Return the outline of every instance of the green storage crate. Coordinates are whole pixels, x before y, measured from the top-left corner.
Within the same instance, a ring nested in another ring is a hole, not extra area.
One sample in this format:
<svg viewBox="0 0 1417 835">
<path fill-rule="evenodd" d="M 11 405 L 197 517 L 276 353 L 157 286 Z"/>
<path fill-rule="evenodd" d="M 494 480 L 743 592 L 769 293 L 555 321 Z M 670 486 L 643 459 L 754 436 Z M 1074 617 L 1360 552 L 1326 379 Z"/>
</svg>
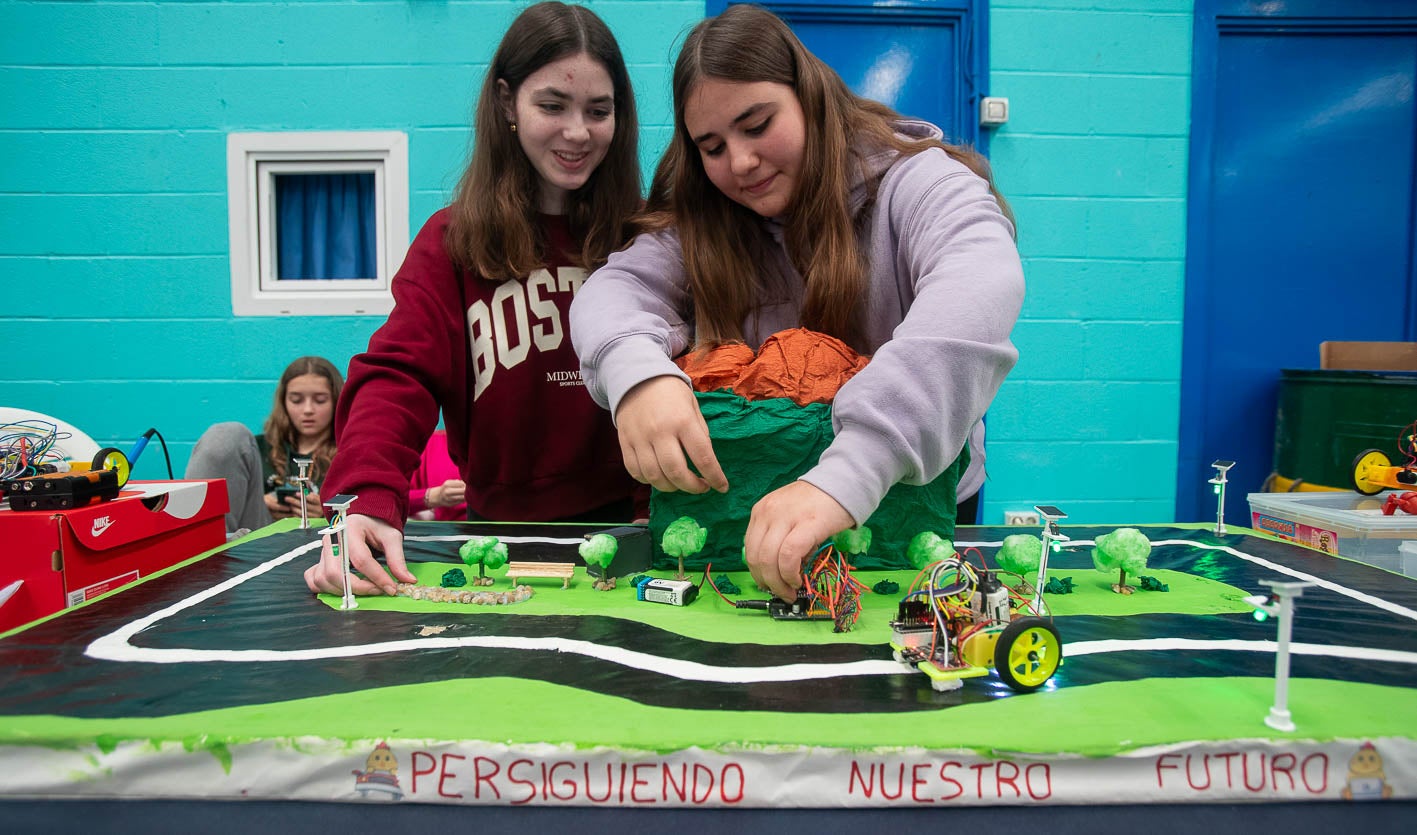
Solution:
<svg viewBox="0 0 1417 835">
<path fill-rule="evenodd" d="M 1285 478 L 1301 480 L 1311 485 L 1351 490 L 1354 457 L 1368 448 L 1383 450 L 1395 465 L 1407 461 L 1399 446 L 1399 435 L 1417 419 L 1417 372 L 1285 369 L 1281 373 L 1275 434 L 1274 471 Z"/>
</svg>

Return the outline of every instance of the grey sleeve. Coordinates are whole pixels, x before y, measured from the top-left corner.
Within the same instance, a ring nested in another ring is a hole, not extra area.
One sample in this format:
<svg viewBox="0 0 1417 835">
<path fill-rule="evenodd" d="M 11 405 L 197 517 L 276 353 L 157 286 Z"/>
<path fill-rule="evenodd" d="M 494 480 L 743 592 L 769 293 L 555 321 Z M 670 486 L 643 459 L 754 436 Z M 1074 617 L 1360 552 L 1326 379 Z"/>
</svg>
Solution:
<svg viewBox="0 0 1417 835">
<path fill-rule="evenodd" d="M 265 483 L 259 446 L 253 433 L 245 425 L 235 422 L 224 422 L 209 427 L 196 442 L 184 473 L 187 479 L 224 478 L 227 484 L 229 509 L 225 516 L 226 529 L 229 534 L 244 529 L 255 530 L 273 523 L 265 501 Z"/>
<path fill-rule="evenodd" d="M 640 235 L 624 250 L 612 255 L 606 264 L 587 279 L 573 301 L 570 314 L 570 335 L 581 364 L 582 377 L 592 398 L 614 414 L 625 393 L 644 380 L 663 375 L 676 376 L 688 382 L 688 377 L 671 361 L 690 346 L 692 335 L 689 322 L 691 303 L 684 274 L 683 260 L 677 237 L 672 231 Z"/>
<path fill-rule="evenodd" d="M 1022 305 L 1024 287 L 1021 263 L 1009 223 L 983 180 L 932 151 L 903 161 L 883 182 L 877 211 L 888 213 L 890 237 L 879 234 L 872 244 L 872 282 L 891 280 L 882 267 L 893 263 L 899 293 L 910 300 L 907 312 L 864 369 L 841 389 L 832 408 L 836 439 L 803 479 L 830 494 L 861 524 L 895 483 L 924 484 L 934 479 L 957 457 L 1019 356 L 1009 337 Z"/>
</svg>

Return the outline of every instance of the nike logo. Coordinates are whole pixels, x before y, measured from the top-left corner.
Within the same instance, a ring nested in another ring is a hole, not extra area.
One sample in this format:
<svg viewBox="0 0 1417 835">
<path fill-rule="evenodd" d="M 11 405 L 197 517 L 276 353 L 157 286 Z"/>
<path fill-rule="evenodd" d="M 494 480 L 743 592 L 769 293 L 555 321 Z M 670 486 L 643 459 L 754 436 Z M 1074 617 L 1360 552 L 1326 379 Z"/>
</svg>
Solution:
<svg viewBox="0 0 1417 835">
<path fill-rule="evenodd" d="M 96 537 L 104 533 L 113 523 L 109 516 L 104 516 L 93 519 L 92 530 L 92 535 Z"/>
</svg>

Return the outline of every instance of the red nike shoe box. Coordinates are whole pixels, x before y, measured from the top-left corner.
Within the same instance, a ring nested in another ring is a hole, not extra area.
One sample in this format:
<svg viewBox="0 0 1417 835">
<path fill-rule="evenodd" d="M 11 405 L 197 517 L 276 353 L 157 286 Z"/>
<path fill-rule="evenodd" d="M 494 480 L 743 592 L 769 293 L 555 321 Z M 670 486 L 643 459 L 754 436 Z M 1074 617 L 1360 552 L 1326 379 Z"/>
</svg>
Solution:
<svg viewBox="0 0 1417 835">
<path fill-rule="evenodd" d="M 78 605 L 226 543 L 224 515 L 229 508 L 225 480 L 206 480 L 129 482 L 116 499 L 62 511 L 19 511 L 0 508 L 0 634 L 67 607 Z"/>
</svg>

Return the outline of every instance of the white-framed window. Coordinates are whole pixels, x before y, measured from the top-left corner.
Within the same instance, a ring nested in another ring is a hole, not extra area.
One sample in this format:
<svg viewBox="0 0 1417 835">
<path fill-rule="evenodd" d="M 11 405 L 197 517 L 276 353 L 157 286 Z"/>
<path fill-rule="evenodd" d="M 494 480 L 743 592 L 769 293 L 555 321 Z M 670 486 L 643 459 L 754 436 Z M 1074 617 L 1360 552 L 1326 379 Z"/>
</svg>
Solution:
<svg viewBox="0 0 1417 835">
<path fill-rule="evenodd" d="M 409 244 L 407 137 L 403 132 L 381 131 L 231 133 L 227 143 L 229 224 L 233 314 L 238 316 L 323 315 L 387 315 L 393 305 L 389 284 Z"/>
</svg>

